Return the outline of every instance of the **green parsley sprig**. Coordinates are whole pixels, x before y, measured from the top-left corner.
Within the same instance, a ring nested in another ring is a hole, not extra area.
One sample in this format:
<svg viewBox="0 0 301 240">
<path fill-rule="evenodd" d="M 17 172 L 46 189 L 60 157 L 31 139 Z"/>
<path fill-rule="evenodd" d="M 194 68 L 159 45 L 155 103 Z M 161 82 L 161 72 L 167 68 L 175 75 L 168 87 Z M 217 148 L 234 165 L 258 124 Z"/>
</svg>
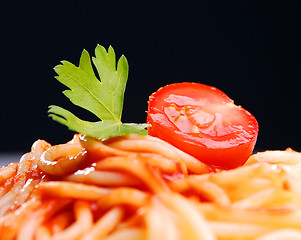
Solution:
<svg viewBox="0 0 301 240">
<path fill-rule="evenodd" d="M 62 61 L 60 65 L 57 65 L 54 69 L 58 76 L 55 78 L 70 89 L 66 90 L 62 93 L 74 104 L 89 111 L 98 117 L 101 121 L 92 122 L 81 120 L 69 111 L 61 107 L 53 105 L 49 106 L 49 115 L 54 120 L 66 126 L 71 130 L 91 137 L 105 139 L 112 137 L 135 133 L 142 135 L 147 135 L 147 128 L 149 124 L 122 123 L 121 120 L 124 98 L 124 94 L 127 81 L 129 68 L 128 63 L 124 55 L 121 56 L 116 66 L 115 54 L 114 49 L 110 46 L 107 51 L 103 46 L 97 45 L 95 52 L 95 56 L 91 59 L 98 73 L 100 80 L 95 75 L 91 62 L 89 53 L 85 50 L 81 54 L 79 68 L 67 61 Z"/>
</svg>

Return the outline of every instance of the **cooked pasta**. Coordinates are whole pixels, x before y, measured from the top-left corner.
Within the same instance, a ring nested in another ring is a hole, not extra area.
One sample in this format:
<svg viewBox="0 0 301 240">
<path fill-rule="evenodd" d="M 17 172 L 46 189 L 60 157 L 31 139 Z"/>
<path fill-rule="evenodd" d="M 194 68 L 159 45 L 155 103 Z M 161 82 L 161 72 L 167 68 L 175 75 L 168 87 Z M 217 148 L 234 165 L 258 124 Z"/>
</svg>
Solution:
<svg viewBox="0 0 301 240">
<path fill-rule="evenodd" d="M 218 170 L 204 164 L 200 161 L 165 142 L 150 136 L 129 135 L 102 141 L 76 134 L 69 143 L 52 146 L 43 140 L 39 140 L 34 143 L 30 152 L 25 154 L 18 163 L 12 163 L 0 169 L 0 239 L 37 240 L 51 239 L 58 240 L 79 239 L 83 240 L 104 239 L 108 240 L 123 239 L 147 239 L 152 240 L 165 239 L 255 239 L 260 240 L 283 239 L 301 239 L 301 154 L 289 149 L 285 151 L 268 151 L 252 155 L 244 166 L 230 170 Z"/>
</svg>

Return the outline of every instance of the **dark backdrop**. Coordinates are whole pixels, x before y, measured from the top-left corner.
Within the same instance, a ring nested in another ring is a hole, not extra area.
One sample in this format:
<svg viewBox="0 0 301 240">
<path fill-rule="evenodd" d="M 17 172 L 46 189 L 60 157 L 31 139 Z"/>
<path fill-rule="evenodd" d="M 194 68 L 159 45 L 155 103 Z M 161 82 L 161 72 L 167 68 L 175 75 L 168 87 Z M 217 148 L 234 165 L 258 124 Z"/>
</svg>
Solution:
<svg viewBox="0 0 301 240">
<path fill-rule="evenodd" d="M 94 56 L 94 49 L 98 43 L 108 48 L 112 44 L 118 57 L 123 53 L 127 58 L 131 67 L 126 91 L 123 122 L 145 122 L 148 96 L 160 87 L 172 82 L 193 81 L 215 86 L 228 94 L 238 104 L 249 110 L 258 120 L 260 128 L 256 149 L 284 149 L 288 146 L 301 151 L 300 96 L 300 39 L 298 35 L 300 31 L 300 4 L 287 1 L 280 4 L 270 1 L 258 4 L 247 1 L 201 1 L 196 5 L 180 1 L 156 4 L 152 1 L 140 1 L 139 5 L 126 1 L 69 1 L 63 0 L 58 2 L 52 1 L 14 1 L 2 4 L 1 62 L 1 124 L 0 151 L 28 151 L 35 140 L 41 138 L 53 144 L 61 143 L 70 139 L 72 135 L 66 128 L 46 117 L 48 105 L 55 104 L 72 110 L 71 102 L 60 93 L 65 89 L 54 77 L 53 67 L 63 60 L 67 60 L 77 65 L 81 52 L 85 48 Z"/>
</svg>

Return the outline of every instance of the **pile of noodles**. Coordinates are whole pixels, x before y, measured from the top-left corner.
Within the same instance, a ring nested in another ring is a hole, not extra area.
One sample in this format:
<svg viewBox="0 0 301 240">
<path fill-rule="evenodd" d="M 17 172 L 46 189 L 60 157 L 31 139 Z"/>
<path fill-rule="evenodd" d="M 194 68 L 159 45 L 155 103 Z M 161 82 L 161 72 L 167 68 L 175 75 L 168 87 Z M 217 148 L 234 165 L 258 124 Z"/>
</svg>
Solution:
<svg viewBox="0 0 301 240">
<path fill-rule="evenodd" d="M 291 150 L 262 152 L 252 156 L 244 166 L 235 169 L 218 171 L 209 167 L 198 160 L 163 141 L 150 136 L 129 135 L 104 141 L 97 140 L 76 134 L 73 140 L 65 144 L 53 146 L 40 139 L 33 144 L 31 152 L 25 154 L 18 163 L 13 163 L 0 169 L 0 239 L 38 239 L 53 239 L 58 240 L 79 239 L 83 240 L 104 239 L 110 240 L 121 239 L 147 239 L 151 240 L 168 239 L 252 239 L 266 240 L 271 239 L 301 239 L 301 154 Z"/>
</svg>

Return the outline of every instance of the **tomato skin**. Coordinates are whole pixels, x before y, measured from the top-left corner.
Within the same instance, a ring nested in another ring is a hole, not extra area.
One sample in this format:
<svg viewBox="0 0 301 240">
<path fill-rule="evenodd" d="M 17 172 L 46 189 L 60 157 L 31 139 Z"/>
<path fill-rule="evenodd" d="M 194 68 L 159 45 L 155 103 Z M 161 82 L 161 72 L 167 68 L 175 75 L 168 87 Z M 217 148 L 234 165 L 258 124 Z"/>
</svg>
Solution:
<svg viewBox="0 0 301 240">
<path fill-rule="evenodd" d="M 243 165 L 252 153 L 257 139 L 258 131 L 258 124 L 254 116 L 240 106 L 236 106 L 230 98 L 223 92 L 213 87 L 197 83 L 184 82 L 167 85 L 151 95 L 149 99 L 147 122 L 153 126 L 148 129 L 150 135 L 160 138 L 170 143 L 183 151 L 188 153 L 195 157 L 201 161 L 216 168 L 229 169 Z"/>
</svg>

